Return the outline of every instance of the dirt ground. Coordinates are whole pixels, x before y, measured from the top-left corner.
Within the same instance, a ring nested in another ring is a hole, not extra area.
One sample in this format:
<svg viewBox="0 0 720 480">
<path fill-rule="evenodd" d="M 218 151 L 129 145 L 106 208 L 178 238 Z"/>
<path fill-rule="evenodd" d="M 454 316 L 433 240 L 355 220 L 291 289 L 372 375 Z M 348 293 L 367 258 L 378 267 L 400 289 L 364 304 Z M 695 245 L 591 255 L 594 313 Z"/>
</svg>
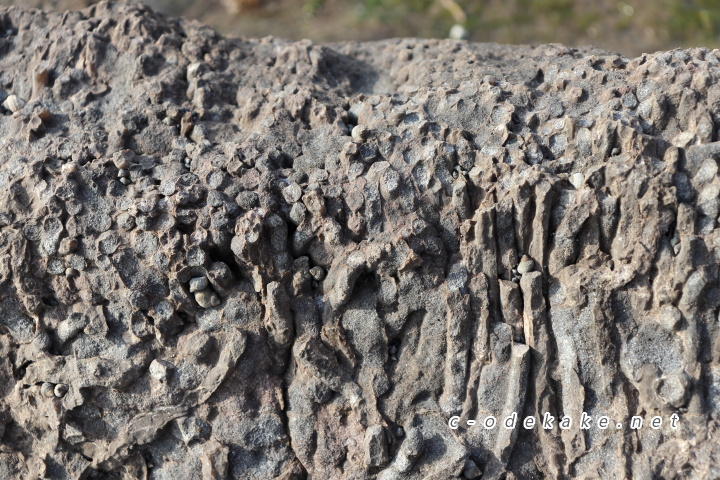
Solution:
<svg viewBox="0 0 720 480">
<path fill-rule="evenodd" d="M 224 34 L 261 37 L 269 35 L 292 39 L 308 38 L 314 41 L 367 40 L 407 36 L 442 38 L 447 36 L 453 24 L 460 23 L 466 27 L 472 41 L 533 44 L 557 42 L 577 46 L 590 44 L 631 56 L 646 52 L 692 46 L 716 47 L 719 43 L 720 5 L 714 0 L 579 0 L 366 0 L 351 2 L 340 0 L 145 0 L 146 4 L 159 12 L 199 19 Z M 11 0 L 0 3 L 60 10 L 81 8 L 95 2 L 91 0 Z"/>
</svg>

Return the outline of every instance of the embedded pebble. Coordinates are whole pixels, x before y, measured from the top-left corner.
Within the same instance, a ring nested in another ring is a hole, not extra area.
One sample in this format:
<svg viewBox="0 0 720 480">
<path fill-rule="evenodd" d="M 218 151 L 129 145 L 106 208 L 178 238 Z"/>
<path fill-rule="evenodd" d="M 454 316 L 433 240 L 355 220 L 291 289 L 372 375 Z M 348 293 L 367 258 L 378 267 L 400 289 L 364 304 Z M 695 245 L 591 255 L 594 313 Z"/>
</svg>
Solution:
<svg viewBox="0 0 720 480">
<path fill-rule="evenodd" d="M 47 332 L 39 332 L 33 340 L 33 346 L 40 351 L 46 351 L 50 348 L 52 344 L 52 340 Z"/>
<path fill-rule="evenodd" d="M 577 189 L 581 189 L 585 180 L 585 176 L 582 172 L 577 172 L 570 175 L 570 179 L 569 179 L 572 185 Z"/>
<path fill-rule="evenodd" d="M 534 261 L 527 256 L 528 255 L 523 255 L 523 256 L 517 267 L 517 274 L 522 275 L 528 273 L 532 271 L 534 267 Z"/>
<path fill-rule="evenodd" d="M 203 308 L 211 308 L 216 306 L 220 304 L 221 302 L 217 294 L 208 289 L 195 293 L 195 299 L 199 305 Z"/>
<path fill-rule="evenodd" d="M 151 363 L 149 367 L 149 372 L 151 377 L 160 382 L 165 382 L 168 380 L 171 373 L 173 369 L 173 365 L 165 360 L 159 359 L 154 359 Z"/>
<path fill-rule="evenodd" d="M 77 171 L 77 164 L 74 162 L 70 162 L 63 164 L 61 168 L 61 173 L 64 175 L 68 175 L 72 173 Z"/>
<path fill-rule="evenodd" d="M 379 425 L 373 425 L 366 430 L 364 447 L 365 455 L 365 462 L 368 467 L 381 467 L 388 463 L 388 457 L 387 444 L 383 427 Z"/>
<path fill-rule="evenodd" d="M 283 189 L 283 195 L 286 201 L 291 204 L 299 201 L 302 196 L 302 191 L 301 187 L 294 183 L 289 185 Z"/>
<path fill-rule="evenodd" d="M 464 478 L 469 479 L 476 479 L 481 477 L 482 472 L 475 462 L 472 460 L 468 460 L 465 464 L 463 468 L 462 474 Z"/>
<path fill-rule="evenodd" d="M 212 339 L 206 332 L 196 332 L 186 337 L 183 337 L 178 344 L 178 348 L 181 353 L 191 356 L 197 359 L 203 359 L 211 352 L 213 344 Z"/>
<path fill-rule="evenodd" d="M 132 152 L 126 150 L 124 151 L 115 153 L 113 156 L 113 162 L 116 168 L 120 170 L 124 170 L 130 168 L 130 160 L 133 156 Z"/>
<path fill-rule="evenodd" d="M 661 322 L 664 327 L 669 331 L 677 331 L 682 323 L 682 314 L 678 308 L 672 305 L 666 305 L 661 309 L 660 318 Z"/>
<path fill-rule="evenodd" d="M 189 284 L 189 289 L 191 293 L 198 292 L 204 290 L 208 287 L 209 283 L 207 277 L 198 277 L 190 279 Z"/>
<path fill-rule="evenodd" d="M 371 132 L 366 126 L 362 125 L 356 125 L 351 132 L 351 136 L 354 141 L 358 143 L 362 143 L 369 138 Z"/>
<path fill-rule="evenodd" d="M 318 281 L 322 281 L 325 277 L 325 271 L 322 267 L 316 266 L 310 269 L 310 273 L 314 279 Z"/>
<path fill-rule="evenodd" d="M 75 268 L 73 268 L 69 267 L 65 269 L 65 276 L 69 278 L 76 277 L 79 275 L 79 271 Z"/>
</svg>

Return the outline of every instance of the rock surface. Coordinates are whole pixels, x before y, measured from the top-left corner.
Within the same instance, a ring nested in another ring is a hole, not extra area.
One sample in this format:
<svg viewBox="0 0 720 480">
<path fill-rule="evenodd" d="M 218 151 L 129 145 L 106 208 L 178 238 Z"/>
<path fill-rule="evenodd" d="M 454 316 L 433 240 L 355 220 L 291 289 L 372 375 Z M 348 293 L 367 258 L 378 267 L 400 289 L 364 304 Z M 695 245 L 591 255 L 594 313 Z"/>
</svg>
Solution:
<svg viewBox="0 0 720 480">
<path fill-rule="evenodd" d="M 83 11 L 55 15 L 0 6 L 0 478 L 220 479 L 443 478 L 707 478 L 720 476 L 718 425 L 720 385 L 719 282 L 720 147 L 715 126 L 720 120 L 720 51 L 676 50 L 629 59 L 596 50 L 549 45 L 535 48 L 410 39 L 322 46 L 304 42 L 224 38 L 198 23 L 162 17 L 142 7 L 103 3 Z M 570 428 L 524 429 L 522 419 L 547 414 L 573 418 Z M 611 418 L 611 428 L 580 429 L 580 413 Z M 513 428 L 484 429 L 482 421 L 491 415 L 501 422 L 515 411 L 521 419 Z M 632 431 L 629 419 L 642 416 L 646 427 Z M 665 419 L 660 430 L 647 426 L 656 414 Z M 462 418 L 458 430 L 447 425 L 454 414 Z M 677 412 L 677 429 L 668 421 Z"/>
</svg>

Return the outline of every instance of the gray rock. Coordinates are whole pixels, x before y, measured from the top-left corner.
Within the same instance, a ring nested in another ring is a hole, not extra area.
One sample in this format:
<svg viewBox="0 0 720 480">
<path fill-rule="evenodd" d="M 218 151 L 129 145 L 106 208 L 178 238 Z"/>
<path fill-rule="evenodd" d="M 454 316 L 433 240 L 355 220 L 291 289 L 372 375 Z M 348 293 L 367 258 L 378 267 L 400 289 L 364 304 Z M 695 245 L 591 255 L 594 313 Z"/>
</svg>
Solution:
<svg viewBox="0 0 720 480">
<path fill-rule="evenodd" d="M 40 351 L 46 351 L 51 347 L 52 343 L 50 336 L 47 332 L 40 332 L 33 338 L 32 345 Z"/>
<path fill-rule="evenodd" d="M 212 284 L 217 289 L 224 289 L 231 288 L 233 283 L 233 275 L 228 265 L 222 262 L 213 262 L 208 269 L 208 278 Z"/>
<path fill-rule="evenodd" d="M 72 314 L 66 319 L 60 323 L 57 332 L 58 337 L 62 342 L 66 342 L 75 336 L 87 326 L 89 322 L 89 318 L 83 313 L 76 312 Z"/>
<path fill-rule="evenodd" d="M 383 427 L 379 425 L 374 425 L 367 428 L 365 435 L 364 447 L 365 459 L 365 464 L 369 467 L 380 467 L 385 466 L 388 462 L 388 458 L 387 443 Z"/>
<path fill-rule="evenodd" d="M 313 277 L 314 279 L 318 281 L 322 281 L 325 277 L 325 272 L 323 268 L 318 266 L 316 266 L 310 269 L 310 273 Z"/>
<path fill-rule="evenodd" d="M 198 292 L 204 290 L 208 287 L 209 283 L 207 277 L 196 277 L 189 280 L 189 290 L 191 293 Z"/>
<path fill-rule="evenodd" d="M 463 468 L 462 474 L 464 478 L 469 479 L 476 479 L 481 477 L 482 472 L 473 460 L 468 460 L 465 464 Z"/>
<path fill-rule="evenodd" d="M 585 175 L 581 172 L 576 172 L 571 175 L 570 176 L 570 181 L 575 188 L 577 189 L 581 189 L 585 180 Z"/>
<path fill-rule="evenodd" d="M 655 384 L 655 389 L 659 398 L 667 405 L 675 409 L 681 408 L 686 406 L 688 399 L 688 393 L 689 384 L 687 376 L 683 373 L 671 374 L 658 379 Z"/>
<path fill-rule="evenodd" d="M 299 225 L 304 219 L 306 215 L 307 211 L 306 207 L 300 203 L 295 203 L 292 207 L 289 215 L 290 219 L 295 225 Z"/>
<path fill-rule="evenodd" d="M 660 320 L 663 327 L 672 332 L 678 330 L 682 323 L 682 314 L 678 308 L 672 305 L 666 305 L 661 309 L 660 316 Z"/>
<path fill-rule="evenodd" d="M 190 335 L 182 337 L 178 343 L 178 349 L 181 354 L 190 356 L 199 360 L 205 358 L 210 353 L 213 348 L 213 338 L 204 332 L 196 332 Z"/>
<path fill-rule="evenodd" d="M 203 420 L 194 416 L 189 417 L 185 417 L 175 420 L 180 434 L 180 438 L 186 445 L 194 441 L 204 440 L 208 438 L 211 432 L 211 426 Z"/>
<path fill-rule="evenodd" d="M 294 183 L 292 183 L 283 189 L 283 195 L 287 203 L 293 204 L 297 202 L 301 199 L 302 195 L 302 191 L 301 187 Z"/>
<path fill-rule="evenodd" d="M 161 359 L 154 359 L 151 363 L 149 367 L 149 372 L 151 377 L 160 382 L 166 382 L 169 378 L 171 374 L 174 367 L 171 363 Z"/>
<path fill-rule="evenodd" d="M 411 428 L 408 433 L 399 450 L 396 458 L 393 463 L 393 467 L 400 473 L 408 473 L 413 467 L 415 463 L 422 454 L 424 449 L 424 441 L 422 433 L 419 428 Z"/>
</svg>

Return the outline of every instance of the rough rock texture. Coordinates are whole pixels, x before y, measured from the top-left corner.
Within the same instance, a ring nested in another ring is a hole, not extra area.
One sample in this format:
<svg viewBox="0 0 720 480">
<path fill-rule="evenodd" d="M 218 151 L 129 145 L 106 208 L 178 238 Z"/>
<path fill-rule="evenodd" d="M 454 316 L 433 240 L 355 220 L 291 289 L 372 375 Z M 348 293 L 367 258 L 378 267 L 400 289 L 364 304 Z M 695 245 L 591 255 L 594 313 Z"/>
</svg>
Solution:
<svg viewBox="0 0 720 480">
<path fill-rule="evenodd" d="M 449 41 L 403 40 L 323 46 L 300 42 L 224 38 L 198 23 L 161 17 L 144 8 L 103 3 L 84 11 L 54 14 L 0 7 L 0 478 L 221 479 L 351 479 L 538 478 L 714 478 L 720 475 L 720 336 L 718 331 L 720 236 L 720 151 L 715 125 L 720 122 L 720 51 L 676 50 L 629 59 L 591 49 L 505 47 Z M 574 418 L 571 429 L 488 429 L 463 421 L 512 414 Z M 611 418 L 611 428 L 580 430 L 580 413 Z M 629 429 L 632 415 L 666 418 L 661 429 Z M 448 418 L 461 416 L 461 429 L 449 429 Z M 678 429 L 671 429 L 667 417 L 680 413 Z"/>
</svg>

